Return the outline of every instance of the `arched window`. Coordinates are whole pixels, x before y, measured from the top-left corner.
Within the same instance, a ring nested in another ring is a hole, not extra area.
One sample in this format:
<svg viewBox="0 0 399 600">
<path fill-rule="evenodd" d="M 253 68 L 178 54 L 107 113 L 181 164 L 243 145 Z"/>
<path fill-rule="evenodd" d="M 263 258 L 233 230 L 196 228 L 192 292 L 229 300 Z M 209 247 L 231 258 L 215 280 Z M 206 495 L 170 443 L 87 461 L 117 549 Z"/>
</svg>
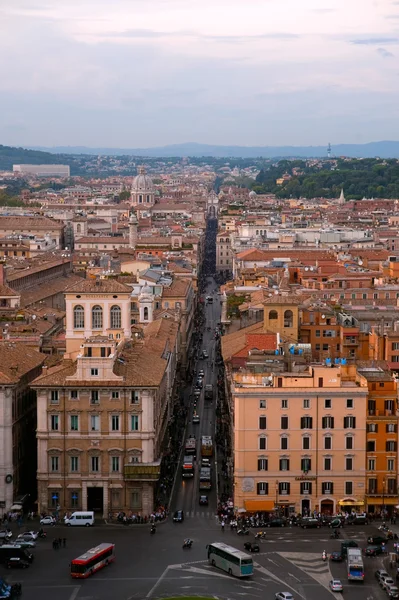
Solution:
<svg viewBox="0 0 399 600">
<path fill-rule="evenodd" d="M 139 198 L 139 203 L 142 203 L 143 201 L 143 197 L 140 193 Z"/>
<path fill-rule="evenodd" d="M 74 329 L 83 329 L 85 325 L 84 320 L 84 308 L 80 305 L 74 307 L 73 313 L 74 325 Z"/>
<path fill-rule="evenodd" d="M 103 325 L 103 311 L 101 306 L 95 305 L 92 309 L 92 329 L 102 329 Z"/>
<path fill-rule="evenodd" d="M 148 307 L 144 307 L 143 316 L 144 320 L 148 320 L 149 316 L 149 314 Z"/>
<path fill-rule="evenodd" d="M 293 312 L 290 310 L 286 310 L 284 313 L 284 327 L 289 327 L 289 328 L 293 327 Z"/>
<path fill-rule="evenodd" d="M 111 329 L 117 329 L 121 328 L 121 310 L 120 306 L 115 305 L 111 307 L 110 312 L 110 325 Z"/>
<path fill-rule="evenodd" d="M 81 233 L 81 224 L 77 224 L 77 233 Z"/>
<path fill-rule="evenodd" d="M 278 314 L 276 310 L 273 310 L 269 311 L 269 321 L 273 320 L 277 320 L 278 318 Z"/>
</svg>

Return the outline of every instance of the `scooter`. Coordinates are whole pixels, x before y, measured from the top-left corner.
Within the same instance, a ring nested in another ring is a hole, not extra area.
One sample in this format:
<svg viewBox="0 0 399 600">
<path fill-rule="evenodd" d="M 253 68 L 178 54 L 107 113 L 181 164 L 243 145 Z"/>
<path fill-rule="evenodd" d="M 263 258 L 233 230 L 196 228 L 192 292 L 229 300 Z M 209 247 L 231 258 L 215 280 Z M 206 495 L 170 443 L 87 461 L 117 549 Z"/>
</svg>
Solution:
<svg viewBox="0 0 399 600">
<path fill-rule="evenodd" d="M 42 529 L 40 529 L 38 533 L 38 537 L 44 539 L 47 537 L 47 533 Z"/>
<path fill-rule="evenodd" d="M 261 531 L 255 534 L 255 539 L 265 539 L 266 537 L 266 533 Z"/>
<path fill-rule="evenodd" d="M 183 545 L 183 549 L 188 548 L 190 549 L 192 547 L 193 541 L 194 540 L 189 539 L 185 539 Z"/>
<path fill-rule="evenodd" d="M 327 555 L 325 551 L 322 553 L 322 559 L 324 563 L 327 559 Z"/>
<path fill-rule="evenodd" d="M 237 535 L 249 535 L 250 532 L 249 529 L 248 529 L 242 528 L 244 529 L 241 529 L 237 531 Z"/>
<path fill-rule="evenodd" d="M 156 533 L 156 529 L 155 525 L 152 525 L 150 530 L 150 534 L 154 534 Z"/>
<path fill-rule="evenodd" d="M 333 539 L 339 539 L 340 537 L 340 532 L 336 530 L 335 532 L 330 535 L 330 538 Z"/>
</svg>

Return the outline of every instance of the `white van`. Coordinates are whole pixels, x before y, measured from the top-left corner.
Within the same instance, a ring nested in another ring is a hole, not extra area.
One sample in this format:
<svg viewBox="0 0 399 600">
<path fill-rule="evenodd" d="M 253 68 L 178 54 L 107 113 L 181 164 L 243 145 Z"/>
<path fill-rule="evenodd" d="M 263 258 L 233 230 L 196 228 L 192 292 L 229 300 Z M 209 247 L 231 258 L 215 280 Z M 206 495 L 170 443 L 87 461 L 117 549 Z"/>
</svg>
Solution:
<svg viewBox="0 0 399 600">
<path fill-rule="evenodd" d="M 70 517 L 65 517 L 64 521 L 66 525 L 71 526 L 94 526 L 94 511 L 77 511 L 72 513 Z"/>
</svg>

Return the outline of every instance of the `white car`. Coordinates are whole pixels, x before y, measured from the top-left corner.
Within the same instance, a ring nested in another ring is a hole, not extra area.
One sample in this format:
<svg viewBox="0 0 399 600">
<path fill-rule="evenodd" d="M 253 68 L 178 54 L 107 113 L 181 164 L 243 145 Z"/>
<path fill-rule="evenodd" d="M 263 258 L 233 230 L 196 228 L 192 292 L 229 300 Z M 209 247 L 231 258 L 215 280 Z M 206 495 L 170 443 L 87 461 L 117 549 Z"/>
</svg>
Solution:
<svg viewBox="0 0 399 600">
<path fill-rule="evenodd" d="M 40 524 L 43 525 L 53 525 L 55 524 L 55 520 L 54 517 L 50 516 L 46 516 L 41 519 L 40 520 Z"/>
<path fill-rule="evenodd" d="M 29 541 L 34 541 L 37 539 L 38 535 L 38 533 L 33 531 L 28 531 L 23 533 L 22 533 L 17 536 L 17 540 L 19 539 Z"/>
<path fill-rule="evenodd" d="M 343 587 L 342 582 L 338 579 L 334 579 L 329 582 L 330 589 L 334 592 L 341 592 L 343 591 Z"/>
<path fill-rule="evenodd" d="M 395 584 L 394 580 L 389 576 L 382 576 L 379 581 L 380 585 L 383 588 L 381 589 L 386 589 L 386 586 L 394 586 Z"/>
<path fill-rule="evenodd" d="M 5 529 L 7 530 L 1 530 L 0 533 L 0 540 L 7 540 L 7 541 L 11 539 L 13 534 L 12 534 L 11 530 Z"/>
<path fill-rule="evenodd" d="M 275 596 L 275 600 L 294 600 L 294 599 L 293 595 L 289 592 L 277 592 Z"/>
</svg>

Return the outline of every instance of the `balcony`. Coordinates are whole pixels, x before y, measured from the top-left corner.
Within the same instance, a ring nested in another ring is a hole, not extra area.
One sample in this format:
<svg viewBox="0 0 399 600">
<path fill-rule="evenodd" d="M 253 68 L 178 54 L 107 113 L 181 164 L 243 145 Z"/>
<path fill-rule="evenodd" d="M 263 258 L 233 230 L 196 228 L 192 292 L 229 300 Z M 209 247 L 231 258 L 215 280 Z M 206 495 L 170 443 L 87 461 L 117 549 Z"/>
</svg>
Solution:
<svg viewBox="0 0 399 600">
<path fill-rule="evenodd" d="M 157 481 L 160 476 L 160 463 L 156 463 L 146 464 L 141 463 L 135 464 L 124 465 L 124 481 Z"/>
<path fill-rule="evenodd" d="M 358 346 L 359 344 L 359 340 L 357 339 L 359 338 L 346 336 L 343 341 L 343 345 L 346 347 L 354 346 Z"/>
</svg>

